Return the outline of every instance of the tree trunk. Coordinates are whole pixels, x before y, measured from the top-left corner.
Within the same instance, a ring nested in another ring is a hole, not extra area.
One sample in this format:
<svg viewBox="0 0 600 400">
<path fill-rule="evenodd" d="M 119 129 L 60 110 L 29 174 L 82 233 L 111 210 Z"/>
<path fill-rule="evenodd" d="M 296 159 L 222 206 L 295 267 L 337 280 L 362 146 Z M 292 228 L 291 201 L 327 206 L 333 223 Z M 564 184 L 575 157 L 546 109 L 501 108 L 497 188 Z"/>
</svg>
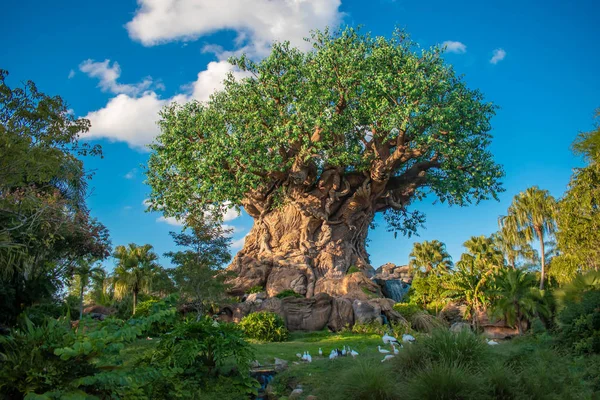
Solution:
<svg viewBox="0 0 600 400">
<path fill-rule="evenodd" d="M 369 264 L 368 255 L 365 248 L 368 229 L 374 214 L 369 207 L 362 208 L 351 200 L 337 207 L 337 213 L 332 205 L 329 211 L 338 217 L 327 217 L 327 198 L 315 205 L 305 203 L 300 205 L 296 202 L 271 211 L 259 213 L 249 204 L 245 205 L 245 210 L 255 218 L 255 224 L 245 239 L 244 247 L 235 257 L 228 269 L 236 276 L 227 282 L 232 285 L 229 290 L 231 294 L 242 295 L 252 286 L 263 286 L 269 296 L 274 296 L 283 291 L 289 289 L 307 297 L 323 292 L 336 296 L 351 294 L 355 298 L 368 298 L 369 293 L 380 294 L 380 288 L 368 278 L 374 273 L 373 268 Z M 352 265 L 365 274 L 358 273 L 346 274 Z"/>
<path fill-rule="evenodd" d="M 133 292 L 133 308 L 132 315 L 135 315 L 136 311 L 137 299 L 138 292 L 139 291 L 135 290 Z"/>
<path fill-rule="evenodd" d="M 84 286 L 85 285 L 81 284 L 80 295 L 80 309 L 79 320 L 81 320 L 83 316 L 83 306 L 84 290 Z"/>
<path fill-rule="evenodd" d="M 541 275 L 540 286 L 540 290 L 544 290 L 545 274 L 545 247 L 543 234 L 541 230 L 540 229 L 536 229 L 538 236 L 540 240 L 541 256 Z"/>
</svg>

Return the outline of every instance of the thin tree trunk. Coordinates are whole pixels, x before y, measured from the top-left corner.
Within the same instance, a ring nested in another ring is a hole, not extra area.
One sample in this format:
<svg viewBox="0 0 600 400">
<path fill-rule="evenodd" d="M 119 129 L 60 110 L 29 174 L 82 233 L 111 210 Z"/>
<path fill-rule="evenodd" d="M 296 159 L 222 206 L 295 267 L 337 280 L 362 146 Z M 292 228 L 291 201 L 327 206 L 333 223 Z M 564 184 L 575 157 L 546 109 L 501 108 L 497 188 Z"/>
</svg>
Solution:
<svg viewBox="0 0 600 400">
<path fill-rule="evenodd" d="M 541 258 L 541 273 L 540 290 L 544 290 L 545 274 L 545 249 L 543 233 L 542 234 L 541 230 L 537 230 L 538 236 L 540 238 Z"/>
<path fill-rule="evenodd" d="M 137 299 L 137 290 L 134 290 L 133 293 L 133 313 L 131 314 L 135 315 L 136 311 Z"/>
<path fill-rule="evenodd" d="M 84 286 L 82 282 L 80 292 L 80 306 L 79 320 L 82 320 L 83 314 L 83 304 L 84 290 Z"/>
</svg>

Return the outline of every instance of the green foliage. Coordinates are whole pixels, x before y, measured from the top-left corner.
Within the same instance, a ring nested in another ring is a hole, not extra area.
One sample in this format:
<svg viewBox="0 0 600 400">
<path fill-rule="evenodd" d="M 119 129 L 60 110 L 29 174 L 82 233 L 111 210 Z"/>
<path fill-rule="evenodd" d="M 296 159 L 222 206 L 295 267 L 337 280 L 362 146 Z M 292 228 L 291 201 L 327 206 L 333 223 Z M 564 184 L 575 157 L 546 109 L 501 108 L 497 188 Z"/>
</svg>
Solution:
<svg viewBox="0 0 600 400">
<path fill-rule="evenodd" d="M 432 240 L 414 244 L 412 252 L 410 254 L 410 259 L 409 264 L 414 275 L 427 275 L 433 272 L 438 276 L 447 272 L 452 266 L 452 261 L 451 257 L 447 251 L 444 243 L 436 240 Z"/>
<path fill-rule="evenodd" d="M 361 272 L 361 271 L 357 266 L 353 265 L 347 270 L 346 275 L 350 275 L 357 272 Z"/>
<path fill-rule="evenodd" d="M 432 308 L 437 311 L 439 309 L 443 308 L 447 301 L 447 294 L 443 284 L 450 279 L 450 275 L 447 274 L 439 275 L 433 273 L 425 275 L 419 275 L 413 278 L 409 292 L 410 303 L 417 304 L 422 308 Z"/>
<path fill-rule="evenodd" d="M 264 287 L 259 285 L 257 285 L 248 289 L 246 292 L 248 294 L 260 293 L 264 291 Z"/>
<path fill-rule="evenodd" d="M 139 303 L 136 309 L 136 315 L 139 317 L 146 317 L 155 312 L 158 308 L 158 307 L 154 308 L 162 302 L 160 301 L 155 299 L 151 299 Z"/>
<path fill-rule="evenodd" d="M 393 307 L 395 311 L 399 312 L 403 317 L 409 321 L 410 321 L 413 315 L 419 312 L 423 311 L 423 309 L 419 306 L 415 304 L 403 303 L 396 303 Z"/>
<path fill-rule="evenodd" d="M 286 43 L 274 43 L 270 55 L 255 63 L 245 56 L 230 59 L 231 63 L 249 76 L 238 81 L 231 74 L 224 82 L 224 89 L 213 94 L 207 103 L 193 102 L 183 105 L 172 104 L 163 109 L 159 125 L 161 129 L 148 164 L 148 181 L 151 187 L 151 210 L 161 210 L 167 216 L 201 216 L 208 210 L 221 215 L 228 201 L 239 206 L 252 189 L 283 195 L 288 176 L 296 186 L 312 187 L 323 173 L 323 166 L 338 167 L 344 176 L 359 177 L 376 166 L 388 184 L 379 199 L 389 199 L 376 209 L 383 212 L 392 229 L 412 232 L 422 220 L 422 214 L 409 212 L 393 199 L 398 199 L 408 180 L 418 188 L 407 196 L 420 198 L 425 195 L 424 186 L 445 203 L 461 205 L 494 197 L 501 189 L 499 179 L 504 175 L 489 153 L 491 118 L 496 107 L 484 100 L 480 92 L 470 89 L 445 62 L 440 48 L 421 50 L 400 30 L 387 37 L 372 37 L 351 27 L 337 32 L 314 32 L 309 40 L 313 47 L 312 51 L 304 53 Z M 296 179 L 295 171 L 305 175 L 307 179 Z M 273 202 L 284 203 L 269 196 L 269 209 Z"/>
<path fill-rule="evenodd" d="M 419 332 L 430 333 L 437 329 L 441 328 L 445 326 L 444 322 L 440 319 L 432 315 L 425 311 L 419 311 L 421 312 L 414 313 L 411 318 L 410 321 L 412 328 Z"/>
<path fill-rule="evenodd" d="M 282 299 L 287 297 L 304 298 L 305 296 L 295 292 L 296 291 L 289 289 L 287 289 L 277 294 L 275 297 Z"/>
<path fill-rule="evenodd" d="M 239 323 L 240 327 L 249 338 L 267 342 L 277 342 L 287 340 L 288 336 L 288 331 L 282 318 L 277 314 L 270 312 L 255 312 L 244 317 Z"/>
<path fill-rule="evenodd" d="M 577 279 L 557 293 L 560 299 L 560 303 L 562 307 L 557 317 L 559 324 L 561 341 L 567 345 L 575 352 L 580 354 L 585 353 L 600 353 L 600 273 L 592 271 Z"/>
<path fill-rule="evenodd" d="M 390 325 L 383 325 L 375 321 L 368 323 L 360 324 L 358 323 L 353 325 L 350 331 L 355 334 L 362 334 L 373 335 L 373 334 L 382 336 L 387 333 L 395 337 L 401 337 L 402 335 L 411 331 L 410 323 L 406 322 L 398 321 L 391 322 Z"/>
<path fill-rule="evenodd" d="M 481 385 L 478 379 L 471 374 L 464 367 L 440 363 L 431 364 L 414 374 L 407 382 L 404 390 L 408 398 L 415 399 L 480 399 L 482 395 Z"/>
<path fill-rule="evenodd" d="M 327 398 L 344 400 L 348 399 L 359 400 L 393 400 L 402 398 L 400 388 L 397 382 L 396 376 L 390 368 L 383 368 L 375 362 L 358 360 L 352 366 L 348 368 L 336 379 L 335 383 L 327 394 Z"/>
<path fill-rule="evenodd" d="M 39 326 L 43 324 L 46 319 L 57 319 L 66 316 L 70 311 L 68 306 L 66 303 L 50 302 L 45 302 L 30 306 L 24 310 L 20 317 L 29 319 L 35 326 Z"/>
</svg>

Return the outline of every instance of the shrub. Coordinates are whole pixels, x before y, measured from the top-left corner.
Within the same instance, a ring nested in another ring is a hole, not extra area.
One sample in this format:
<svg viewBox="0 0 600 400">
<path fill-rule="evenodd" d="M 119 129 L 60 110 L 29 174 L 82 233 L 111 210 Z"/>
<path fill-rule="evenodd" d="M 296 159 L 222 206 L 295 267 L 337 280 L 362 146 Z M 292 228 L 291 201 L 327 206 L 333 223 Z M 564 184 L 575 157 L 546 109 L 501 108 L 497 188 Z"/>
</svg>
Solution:
<svg viewBox="0 0 600 400">
<path fill-rule="evenodd" d="M 358 266 L 353 265 L 347 270 L 346 274 L 349 275 L 354 273 L 362 271 L 357 267 Z"/>
<path fill-rule="evenodd" d="M 246 335 L 247 337 L 261 341 L 272 342 L 278 342 L 287 340 L 288 336 L 288 331 L 282 318 L 277 314 L 270 312 L 256 312 L 248 315 L 241 320 L 239 325 Z"/>
<path fill-rule="evenodd" d="M 136 312 L 135 316 L 138 317 L 145 317 L 150 315 L 154 311 L 154 307 L 158 305 L 161 301 L 152 299 L 150 300 L 144 301 L 139 303 L 136 308 Z"/>
<path fill-rule="evenodd" d="M 403 317 L 410 321 L 413 315 L 420 312 L 423 312 L 423 309 L 419 306 L 414 304 L 404 303 L 396 303 L 393 307 L 395 311 L 399 312 Z"/>
<path fill-rule="evenodd" d="M 410 320 L 412 328 L 420 332 L 431 333 L 436 329 L 444 327 L 444 323 L 439 318 L 435 317 L 424 311 L 413 314 Z"/>
<path fill-rule="evenodd" d="M 373 400 L 393 400 L 401 398 L 397 382 L 397 378 L 387 365 L 383 365 L 379 362 L 359 360 L 350 367 L 344 370 L 340 377 L 336 381 L 334 387 L 330 388 L 330 393 L 327 393 L 326 398 L 334 399 Z"/>
<path fill-rule="evenodd" d="M 259 293 L 264 291 L 264 287 L 259 285 L 257 285 L 250 288 L 246 291 L 246 294 L 250 294 Z"/>
<path fill-rule="evenodd" d="M 25 309 L 21 315 L 21 319 L 26 317 L 28 319 L 36 326 L 42 325 L 47 318 L 56 319 L 65 316 L 70 311 L 66 303 L 49 302 L 47 303 L 41 303 L 33 305 Z"/>
<path fill-rule="evenodd" d="M 306 296 L 301 295 L 290 289 L 287 289 L 277 294 L 275 297 L 282 299 L 288 297 L 303 298 Z"/>
<path fill-rule="evenodd" d="M 565 302 L 565 306 L 558 316 L 561 335 L 561 341 L 567 345 L 578 354 L 593 353 L 600 354 L 600 290 L 589 290 L 581 294 L 580 297 L 574 300 Z"/>
<path fill-rule="evenodd" d="M 455 365 L 443 363 L 435 363 L 429 365 L 418 372 L 410 379 L 407 381 L 406 388 L 407 398 L 414 399 L 481 399 L 481 385 L 478 379 L 462 367 Z"/>
</svg>

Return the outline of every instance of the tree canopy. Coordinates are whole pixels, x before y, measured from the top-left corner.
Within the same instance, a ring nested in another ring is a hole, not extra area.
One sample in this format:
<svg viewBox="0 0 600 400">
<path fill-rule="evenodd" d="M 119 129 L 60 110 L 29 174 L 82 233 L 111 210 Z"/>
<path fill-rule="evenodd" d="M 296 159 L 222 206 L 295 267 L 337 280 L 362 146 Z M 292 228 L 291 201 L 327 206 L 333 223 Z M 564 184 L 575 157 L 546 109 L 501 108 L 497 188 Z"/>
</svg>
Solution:
<svg viewBox="0 0 600 400">
<path fill-rule="evenodd" d="M 291 199 L 296 191 L 309 191 L 333 178 L 334 190 L 329 197 L 356 192 L 368 179 L 375 212 L 385 212 L 393 230 L 414 230 L 422 220 L 421 214 L 407 214 L 406 208 L 412 199 L 431 192 L 444 202 L 461 205 L 495 196 L 501 189 L 499 181 L 503 173 L 488 151 L 490 124 L 495 108 L 479 91 L 470 89 L 443 59 L 440 47 L 422 51 L 401 31 L 395 31 L 391 37 L 372 37 L 351 27 L 337 32 L 314 32 L 309 40 L 314 50 L 305 53 L 285 43 L 275 43 L 269 56 L 257 63 L 244 56 L 229 59 L 246 77 L 236 80 L 232 74 L 224 81 L 224 89 L 212 95 L 207 103 L 193 101 L 184 105 L 171 104 L 162 111 L 159 125 L 161 129 L 149 161 L 148 180 L 152 188 L 151 208 L 172 216 L 197 215 L 226 202 L 244 206 L 251 216 L 256 217 Z M 326 208 L 323 218 L 330 218 L 332 210 Z M 306 212 L 319 213 L 308 206 Z"/>
</svg>

